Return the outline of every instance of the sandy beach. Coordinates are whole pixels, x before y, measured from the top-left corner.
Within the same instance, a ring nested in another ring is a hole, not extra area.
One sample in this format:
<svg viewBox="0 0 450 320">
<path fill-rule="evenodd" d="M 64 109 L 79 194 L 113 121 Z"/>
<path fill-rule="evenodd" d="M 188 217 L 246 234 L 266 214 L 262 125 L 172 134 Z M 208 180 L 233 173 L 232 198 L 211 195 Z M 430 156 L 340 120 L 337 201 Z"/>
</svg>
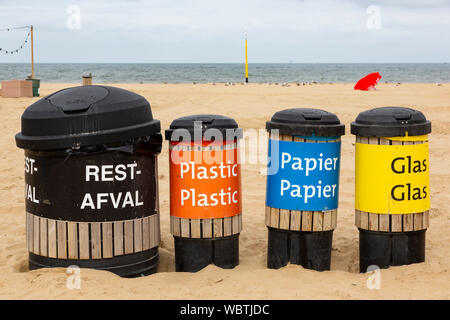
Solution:
<svg viewBox="0 0 450 320">
<path fill-rule="evenodd" d="M 159 157 L 159 177 L 161 212 L 161 229 L 160 262 L 158 273 L 143 278 L 125 279 L 108 272 L 81 269 L 81 289 L 71 290 L 66 288 L 67 273 L 63 268 L 28 271 L 25 229 L 23 150 L 16 148 L 14 137 L 20 130 L 20 117 L 24 109 L 39 98 L 0 99 L 1 130 L 0 146 L 1 154 L 0 175 L 1 182 L 0 207 L 0 299 L 450 299 L 450 212 L 450 192 L 446 189 L 450 178 L 450 84 L 440 84 L 379 84 L 376 91 L 364 92 L 353 90 L 353 84 L 274 85 L 256 84 L 227 86 L 222 84 L 113 84 L 142 95 L 150 101 L 154 117 L 160 120 L 164 131 L 176 117 L 198 113 L 217 113 L 233 117 L 244 130 L 265 128 L 265 123 L 275 112 L 286 108 L 301 107 L 320 108 L 335 113 L 346 126 L 346 134 L 343 138 L 338 225 L 334 233 L 331 271 L 319 272 L 304 269 L 296 264 L 277 270 L 266 269 L 267 230 L 264 224 L 265 177 L 259 173 L 264 164 L 244 164 L 242 168 L 243 208 L 243 231 L 240 237 L 240 264 L 231 271 L 210 266 L 197 273 L 176 273 L 174 269 L 173 239 L 169 231 L 169 193 L 168 144 L 164 140 L 163 151 Z M 391 268 L 381 271 L 381 290 L 369 290 L 366 285 L 368 275 L 358 273 L 358 231 L 354 224 L 354 136 L 350 134 L 350 124 L 361 111 L 380 106 L 400 106 L 418 109 L 433 123 L 430 138 L 431 186 L 431 213 L 426 245 L 426 263 Z M 74 84 L 50 84 L 42 83 L 41 97 Z"/>
</svg>

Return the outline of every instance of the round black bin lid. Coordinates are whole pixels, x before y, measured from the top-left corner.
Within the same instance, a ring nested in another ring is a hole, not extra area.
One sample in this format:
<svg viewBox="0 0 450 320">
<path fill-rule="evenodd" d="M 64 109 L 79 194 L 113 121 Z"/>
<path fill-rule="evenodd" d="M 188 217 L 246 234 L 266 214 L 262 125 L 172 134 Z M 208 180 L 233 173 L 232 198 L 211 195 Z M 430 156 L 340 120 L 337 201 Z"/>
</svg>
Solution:
<svg viewBox="0 0 450 320">
<path fill-rule="evenodd" d="M 47 150 L 71 148 L 101 144 L 124 142 L 141 137 L 146 137 L 160 132 L 160 121 L 153 118 L 149 102 L 142 96 L 123 89 L 106 86 L 80 86 L 61 90 L 39 100 L 27 108 L 22 115 L 22 131 L 16 135 L 16 143 L 18 147 L 33 150 Z"/>
<path fill-rule="evenodd" d="M 386 137 L 403 136 L 407 135 L 412 136 L 424 135 L 431 132 L 431 122 L 426 119 L 422 112 L 410 108 L 398 107 L 381 107 L 362 112 L 358 115 L 355 121 L 351 123 L 351 133 L 360 136 L 377 136 Z"/>
<path fill-rule="evenodd" d="M 165 131 L 165 140 L 178 141 L 182 140 L 179 134 L 189 133 L 192 141 L 199 135 L 199 138 L 209 140 L 208 135 L 204 136 L 205 132 L 210 129 L 216 129 L 210 131 L 212 136 L 216 132 L 221 132 L 223 139 L 238 139 L 242 138 L 242 129 L 239 128 L 237 122 L 233 119 L 225 116 L 213 114 L 199 114 L 197 115 L 193 115 L 177 118 L 171 124 L 169 129 Z M 177 129 L 178 134 L 173 134 Z"/>
<path fill-rule="evenodd" d="M 319 109 L 305 108 L 291 108 L 293 109 L 288 109 L 277 112 L 272 116 L 271 120 L 266 122 L 266 130 L 279 129 L 280 134 L 310 136 L 341 136 L 345 134 L 345 125 L 340 123 L 340 121 L 335 114 Z"/>
</svg>

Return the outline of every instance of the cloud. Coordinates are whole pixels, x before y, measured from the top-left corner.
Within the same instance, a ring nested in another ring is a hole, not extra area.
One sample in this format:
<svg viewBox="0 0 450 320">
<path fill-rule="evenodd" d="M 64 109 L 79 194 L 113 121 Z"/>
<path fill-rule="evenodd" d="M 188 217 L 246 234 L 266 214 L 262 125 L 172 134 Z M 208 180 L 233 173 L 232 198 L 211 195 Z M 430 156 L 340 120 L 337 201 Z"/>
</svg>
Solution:
<svg viewBox="0 0 450 320">
<path fill-rule="evenodd" d="M 105 1 L 60 1 L 40 0 L 38 7 L 35 1 L 27 0 L 18 5 L 13 2 L 1 2 L 0 26 L 27 24 L 35 24 L 39 61 L 135 61 L 142 58 L 146 62 L 194 62 L 211 61 L 236 62 L 242 59 L 242 43 L 244 32 L 248 32 L 252 57 L 258 61 L 287 61 L 306 62 L 321 61 L 325 62 L 376 61 L 384 60 L 391 61 L 439 61 L 449 60 L 450 44 L 441 40 L 450 36 L 450 5 L 448 1 L 435 0 L 373 1 L 346 0 L 342 1 L 322 0 L 239 0 L 217 1 L 205 0 L 127 1 L 123 0 Z M 67 26 L 68 5 L 77 5 L 81 11 L 81 29 L 69 30 Z M 380 8 L 381 27 L 378 31 L 367 28 L 368 14 L 366 10 L 369 5 L 376 5 Z M 3 38 L 0 32 L 0 46 L 4 43 L 13 45 L 14 39 Z M 14 61 L 14 57 L 0 57 L 0 61 Z M 430 50 L 424 52 L 425 44 Z"/>
</svg>

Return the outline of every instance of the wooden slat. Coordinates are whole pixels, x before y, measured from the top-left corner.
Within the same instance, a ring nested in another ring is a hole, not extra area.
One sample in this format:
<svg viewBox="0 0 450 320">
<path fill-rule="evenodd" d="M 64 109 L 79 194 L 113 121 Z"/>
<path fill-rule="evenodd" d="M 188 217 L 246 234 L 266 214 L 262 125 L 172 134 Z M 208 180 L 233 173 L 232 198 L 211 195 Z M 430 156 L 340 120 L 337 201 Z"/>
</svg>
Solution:
<svg viewBox="0 0 450 320">
<path fill-rule="evenodd" d="M 151 248 L 158 246 L 159 246 L 160 242 L 160 231 L 159 214 L 154 214 L 149 217 L 150 228 L 151 232 L 150 243 Z"/>
<path fill-rule="evenodd" d="M 180 218 L 181 236 L 182 237 L 189 238 L 190 236 L 190 223 L 189 219 L 181 218 Z"/>
<path fill-rule="evenodd" d="M 404 232 L 413 231 L 413 214 L 404 214 L 403 217 L 403 230 Z"/>
<path fill-rule="evenodd" d="M 71 259 L 77 259 L 79 258 L 78 253 L 78 226 L 76 222 L 69 222 L 67 223 L 68 243 L 68 258 Z"/>
<path fill-rule="evenodd" d="M 429 211 L 425 211 L 424 214 L 423 224 L 423 228 L 425 229 L 429 228 L 430 223 L 429 219 L 430 221 L 430 215 Z"/>
<path fill-rule="evenodd" d="M 239 220 L 239 232 L 242 232 L 243 226 L 242 218 L 242 214 L 239 214 L 238 218 Z"/>
<path fill-rule="evenodd" d="M 277 208 L 271 208 L 271 216 L 270 227 L 277 228 L 279 228 L 279 209 Z"/>
<path fill-rule="evenodd" d="M 304 231 L 312 231 L 312 211 L 302 211 L 302 223 L 301 230 Z"/>
<path fill-rule="evenodd" d="M 57 248 L 58 246 L 57 252 L 58 250 L 57 255 L 59 259 L 67 259 L 67 239 L 66 241 L 67 235 L 67 223 L 64 221 L 57 221 Z"/>
<path fill-rule="evenodd" d="M 213 236 L 212 219 L 202 219 L 202 238 L 212 238 Z"/>
<path fill-rule="evenodd" d="M 134 252 L 138 252 L 142 251 L 143 244 L 142 233 L 142 219 L 135 219 L 134 222 Z"/>
<path fill-rule="evenodd" d="M 181 223 L 180 218 L 172 216 L 173 228 L 173 235 L 176 236 L 180 237 L 181 235 Z"/>
<path fill-rule="evenodd" d="M 361 211 L 360 210 L 361 224 L 361 229 L 369 230 L 369 214 L 367 212 Z"/>
<path fill-rule="evenodd" d="M 380 214 L 379 217 L 379 231 L 385 232 L 389 232 L 390 230 L 390 215 L 388 214 Z"/>
<path fill-rule="evenodd" d="M 324 213 L 321 211 L 314 211 L 313 214 L 313 231 L 323 231 L 323 221 Z"/>
<path fill-rule="evenodd" d="M 239 226 L 239 215 L 241 214 L 237 215 L 236 215 L 232 217 L 232 234 L 236 234 L 240 233 Z"/>
<path fill-rule="evenodd" d="M 131 220 L 124 222 L 124 250 L 125 254 L 129 254 L 134 252 L 133 243 L 134 245 L 133 225 L 133 221 Z"/>
<path fill-rule="evenodd" d="M 224 232 L 223 237 L 230 236 L 232 235 L 232 218 L 230 217 L 225 217 L 224 219 L 223 217 L 224 228 Z"/>
<path fill-rule="evenodd" d="M 47 228 L 47 219 L 41 217 L 40 220 L 40 255 L 44 256 L 48 256 L 48 247 Z"/>
<path fill-rule="evenodd" d="M 279 212 L 280 218 L 279 229 L 289 230 L 290 224 L 290 210 L 282 209 L 280 209 Z"/>
<path fill-rule="evenodd" d="M 106 222 L 102 223 L 102 246 L 103 250 L 102 255 L 103 258 L 112 258 L 113 256 L 113 223 L 111 222 Z"/>
<path fill-rule="evenodd" d="M 323 212 L 323 231 L 326 231 L 333 230 L 332 227 L 332 219 L 333 211 L 327 211 Z"/>
<path fill-rule="evenodd" d="M 48 257 L 55 258 L 57 258 L 57 247 L 56 228 L 56 220 L 52 219 L 48 219 L 47 223 L 48 231 Z"/>
<path fill-rule="evenodd" d="M 403 225 L 402 227 L 403 221 L 403 215 L 399 214 L 392 214 L 391 217 L 391 232 L 401 232 L 403 229 Z"/>
<path fill-rule="evenodd" d="M 27 229 L 26 227 L 27 241 L 27 248 L 29 252 L 33 252 L 34 248 L 33 247 L 33 232 L 34 226 L 33 224 L 34 220 L 33 215 L 27 212 L 26 215 L 26 223 Z"/>
<path fill-rule="evenodd" d="M 40 218 L 37 216 L 33 216 L 33 253 L 39 255 L 40 253 Z"/>
<path fill-rule="evenodd" d="M 101 232 L 101 226 L 99 222 L 92 222 L 91 224 L 90 222 L 91 236 L 91 249 L 92 259 L 101 259 L 102 257 L 102 253 Z"/>
<path fill-rule="evenodd" d="M 114 222 L 113 226 L 114 230 L 114 255 L 116 256 L 125 254 L 124 253 L 124 222 L 120 221 L 118 222 Z"/>
<path fill-rule="evenodd" d="M 215 219 L 213 220 L 214 228 L 214 237 L 223 237 L 223 219 L 222 219 L 218 218 L 220 219 Z"/>
<path fill-rule="evenodd" d="M 369 230 L 374 231 L 378 231 L 379 229 L 379 225 L 378 214 L 374 213 L 369 213 Z"/>
<path fill-rule="evenodd" d="M 265 206 L 265 222 L 266 226 L 270 226 L 271 217 L 270 212 L 271 212 L 271 208 L 269 206 Z"/>
<path fill-rule="evenodd" d="M 78 224 L 80 225 L 78 226 L 79 230 L 79 259 L 90 259 L 90 238 L 89 223 L 83 222 Z"/>
<path fill-rule="evenodd" d="M 414 231 L 423 230 L 423 213 L 415 213 L 413 216 L 413 227 Z"/>
<path fill-rule="evenodd" d="M 150 249 L 150 242 L 151 236 L 150 231 L 151 233 L 150 225 L 150 221 L 149 217 L 147 217 L 142 220 L 142 225 L 143 233 L 142 231 L 143 244 L 143 248 L 142 248 L 144 251 Z M 172 219 L 173 217 L 171 215 L 171 228 L 172 226 Z"/>
<path fill-rule="evenodd" d="M 356 228 L 361 228 L 361 211 L 357 209 L 355 209 L 355 225 L 358 227 Z"/>
<path fill-rule="evenodd" d="M 201 238 L 201 226 L 200 228 L 201 223 L 200 219 L 191 219 L 190 221 L 191 233 L 190 237 L 193 238 Z"/>
<path fill-rule="evenodd" d="M 337 213 L 337 209 L 333 209 L 335 210 L 332 210 L 332 230 L 336 229 L 337 225 L 337 217 L 338 217 Z"/>
<path fill-rule="evenodd" d="M 292 210 L 290 215 L 291 219 L 290 226 L 290 230 L 296 231 L 300 231 L 301 229 L 301 211 Z"/>
</svg>

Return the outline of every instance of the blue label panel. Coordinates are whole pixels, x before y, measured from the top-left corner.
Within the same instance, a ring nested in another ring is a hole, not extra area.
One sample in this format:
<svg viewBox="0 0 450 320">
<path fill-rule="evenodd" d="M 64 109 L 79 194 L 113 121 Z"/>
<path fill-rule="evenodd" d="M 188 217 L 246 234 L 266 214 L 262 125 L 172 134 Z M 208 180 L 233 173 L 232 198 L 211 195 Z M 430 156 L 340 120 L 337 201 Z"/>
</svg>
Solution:
<svg viewBox="0 0 450 320">
<path fill-rule="evenodd" d="M 266 205 L 271 207 L 290 210 L 321 211 L 332 210 L 338 207 L 340 156 L 341 142 L 326 142 L 322 143 L 306 142 L 283 141 L 270 139 L 268 155 L 269 157 L 266 197 Z"/>
</svg>

